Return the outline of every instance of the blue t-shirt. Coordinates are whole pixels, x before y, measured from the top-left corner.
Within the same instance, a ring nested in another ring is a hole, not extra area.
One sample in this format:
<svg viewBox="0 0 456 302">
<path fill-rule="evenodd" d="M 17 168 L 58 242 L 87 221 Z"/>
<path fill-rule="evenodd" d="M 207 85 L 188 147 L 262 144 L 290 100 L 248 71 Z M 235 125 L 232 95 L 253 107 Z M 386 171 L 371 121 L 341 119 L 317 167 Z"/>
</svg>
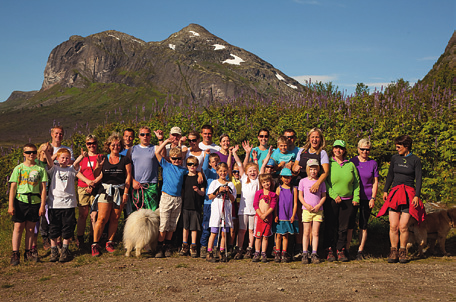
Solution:
<svg viewBox="0 0 456 302">
<path fill-rule="evenodd" d="M 257 155 L 258 161 L 259 169 L 261 169 L 263 162 L 264 159 L 266 158 L 269 151 L 269 149 L 264 150 L 264 151 L 259 148 L 260 147 L 257 147 L 253 148 L 250 154 L 250 157 L 252 160 L 253 161 L 252 153 L 254 149 L 257 152 L 258 156 Z"/>
<path fill-rule="evenodd" d="M 163 158 L 162 157 L 160 164 L 163 169 L 163 186 L 162 191 L 169 195 L 177 197 L 181 196 L 182 189 L 184 180 L 184 176 L 188 174 L 188 169 L 181 166 L 177 166 L 170 163 Z"/>
<path fill-rule="evenodd" d="M 140 183 L 158 183 L 158 174 L 159 166 L 158 161 L 155 155 L 155 145 L 150 145 L 146 147 L 140 145 L 136 145 L 131 148 L 130 156 L 131 154 L 133 178 Z"/>
<path fill-rule="evenodd" d="M 280 149 L 277 149 L 272 153 L 271 158 L 274 159 L 277 165 L 281 163 L 282 162 L 288 163 L 288 162 L 292 161 L 294 162 L 296 158 L 296 154 L 298 153 L 295 153 L 288 151 L 284 154 L 280 152 Z M 298 150 L 299 152 L 299 149 Z"/>
</svg>

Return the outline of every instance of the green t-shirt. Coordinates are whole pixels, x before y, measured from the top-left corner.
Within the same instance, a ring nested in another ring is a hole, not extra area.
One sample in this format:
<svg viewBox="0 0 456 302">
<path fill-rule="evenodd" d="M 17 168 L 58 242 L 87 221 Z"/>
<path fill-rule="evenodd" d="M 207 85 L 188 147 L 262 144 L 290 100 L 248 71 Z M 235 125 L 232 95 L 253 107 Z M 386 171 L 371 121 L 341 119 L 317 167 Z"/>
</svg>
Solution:
<svg viewBox="0 0 456 302">
<path fill-rule="evenodd" d="M 44 168 L 40 167 L 39 165 L 35 165 L 31 167 L 28 167 L 22 163 L 15 167 L 10 178 L 9 182 L 13 183 L 17 183 L 17 189 L 16 198 L 20 201 L 28 203 L 28 196 L 23 194 L 29 193 L 40 194 L 40 183 L 48 181 L 48 176 Z M 41 198 L 38 196 L 31 196 L 31 203 L 34 204 L 41 203 Z"/>
</svg>

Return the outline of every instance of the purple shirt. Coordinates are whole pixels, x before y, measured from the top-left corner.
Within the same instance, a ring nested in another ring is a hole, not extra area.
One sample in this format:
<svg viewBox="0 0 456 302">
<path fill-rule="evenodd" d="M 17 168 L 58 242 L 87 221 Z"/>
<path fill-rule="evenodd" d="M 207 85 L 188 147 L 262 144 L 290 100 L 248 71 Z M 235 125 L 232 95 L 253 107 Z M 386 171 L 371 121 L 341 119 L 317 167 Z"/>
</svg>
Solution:
<svg viewBox="0 0 456 302">
<path fill-rule="evenodd" d="M 360 199 L 365 200 L 370 200 L 372 196 L 372 192 L 373 184 L 375 180 L 374 178 L 379 176 L 378 170 L 378 166 L 375 160 L 368 158 L 368 162 L 360 162 L 358 156 L 356 156 L 349 160 L 353 162 L 357 169 L 361 181 L 360 184 Z"/>
<path fill-rule="evenodd" d="M 293 215 L 294 199 L 293 193 L 291 189 L 292 188 L 286 189 L 281 186 L 280 187 L 280 192 L 277 207 L 277 214 L 280 221 L 289 221 Z"/>
<path fill-rule="evenodd" d="M 310 181 L 308 177 L 300 180 L 298 190 L 303 192 L 304 201 L 308 204 L 313 207 L 317 205 L 326 192 L 326 186 L 324 182 L 321 183 L 319 188 L 317 192 L 315 193 L 310 192 L 310 187 L 318 181 L 316 180 L 311 180 Z M 305 209 L 304 205 L 301 209 Z M 320 207 L 319 211 L 322 209 Z"/>
<path fill-rule="evenodd" d="M 223 154 L 219 151 L 217 151 L 216 154 L 218 154 L 220 158 L 220 162 L 228 163 L 228 155 L 225 155 Z M 233 168 L 235 161 L 234 157 L 232 155 L 231 160 L 231 168 Z"/>
</svg>

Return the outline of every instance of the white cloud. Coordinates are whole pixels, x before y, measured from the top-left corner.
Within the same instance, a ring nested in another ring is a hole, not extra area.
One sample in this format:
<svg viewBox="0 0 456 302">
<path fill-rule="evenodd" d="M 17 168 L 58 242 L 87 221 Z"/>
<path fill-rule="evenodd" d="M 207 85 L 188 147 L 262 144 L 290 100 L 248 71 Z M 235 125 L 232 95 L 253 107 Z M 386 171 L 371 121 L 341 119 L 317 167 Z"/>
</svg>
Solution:
<svg viewBox="0 0 456 302">
<path fill-rule="evenodd" d="M 418 58 L 417 61 L 437 61 L 439 57 L 437 56 L 427 56 L 429 57 Z"/>
<path fill-rule="evenodd" d="M 302 84 L 307 84 L 310 80 L 313 84 L 314 83 L 320 82 L 325 83 L 334 81 L 338 79 L 338 76 L 336 75 L 302 75 L 300 76 L 295 76 L 291 77 L 293 78 Z"/>
</svg>

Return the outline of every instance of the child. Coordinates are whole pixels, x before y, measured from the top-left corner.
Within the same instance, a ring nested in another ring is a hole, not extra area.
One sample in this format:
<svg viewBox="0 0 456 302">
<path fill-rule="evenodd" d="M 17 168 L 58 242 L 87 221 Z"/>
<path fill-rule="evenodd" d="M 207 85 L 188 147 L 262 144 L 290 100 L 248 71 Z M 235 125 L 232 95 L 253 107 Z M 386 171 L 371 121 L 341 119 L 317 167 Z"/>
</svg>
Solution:
<svg viewBox="0 0 456 302">
<path fill-rule="evenodd" d="M 235 187 L 237 193 L 235 202 L 233 202 L 232 211 L 233 226 L 230 230 L 229 248 L 229 252 L 232 252 L 232 257 L 234 257 L 237 252 L 239 248 L 237 245 L 234 249 L 233 247 L 235 243 L 236 236 L 238 232 L 239 226 L 238 212 L 242 189 L 242 184 L 240 180 L 239 168 L 236 162 L 233 166 L 231 181 Z"/>
<path fill-rule="evenodd" d="M 181 256 L 185 256 L 190 252 L 192 258 L 197 258 L 197 247 L 196 243 L 198 231 L 201 231 L 201 209 L 205 193 L 206 181 L 200 184 L 198 182 L 197 167 L 198 169 L 199 163 L 198 158 L 194 156 L 189 156 L 186 161 L 186 166 L 188 169 L 188 174 L 184 178 L 184 184 L 182 198 L 182 204 L 183 212 L 182 210 L 183 232 L 183 242 L 180 254 Z M 191 237 L 192 243 L 189 248 L 188 239 L 189 232 L 191 232 Z"/>
<path fill-rule="evenodd" d="M 299 199 L 303 206 L 302 221 L 304 226 L 303 239 L 303 251 L 302 264 L 308 264 L 308 257 L 307 249 L 308 249 L 310 233 L 312 232 L 312 247 L 311 262 L 315 264 L 321 263 L 317 254 L 320 224 L 323 220 L 323 211 L 322 207 L 326 197 L 326 186 L 324 182 L 322 182 L 317 192 L 313 193 L 309 190 L 318 179 L 318 175 L 320 168 L 318 161 L 315 159 L 309 159 L 307 162 L 306 170 L 308 177 L 302 179 L 299 183 Z"/>
<path fill-rule="evenodd" d="M 255 243 L 255 253 L 251 262 L 260 262 L 260 248 L 261 250 L 261 262 L 267 262 L 266 250 L 268 243 L 268 237 L 272 236 L 272 226 L 273 218 L 272 214 L 276 206 L 277 199 L 276 197 L 276 193 L 270 191 L 272 183 L 272 177 L 268 174 L 263 174 L 259 176 L 260 190 L 255 193 L 254 202 L 253 206 L 256 212 L 255 217 L 255 228 L 254 232 L 256 240 Z"/>
<path fill-rule="evenodd" d="M 293 235 L 299 232 L 298 220 L 295 220 L 297 211 L 297 203 L 298 195 L 297 188 L 292 186 L 292 173 L 290 169 L 284 168 L 280 173 L 282 182 L 283 184 L 277 188 L 276 193 L 278 197 L 278 203 L 275 209 L 275 219 L 274 230 L 276 234 L 276 245 L 275 262 L 285 262 L 287 263 L 291 261 L 291 255 L 287 252 L 288 244 L 289 234 Z M 280 253 L 281 246 L 282 248 Z"/>
<path fill-rule="evenodd" d="M 289 169 L 291 169 L 294 162 L 296 158 L 296 154 L 290 151 L 288 151 L 288 139 L 284 136 L 280 136 L 277 140 L 277 144 L 278 148 L 272 153 L 271 157 L 277 164 L 276 171 L 276 175 L 280 174 L 280 170 L 284 168 L 285 167 Z"/>
<path fill-rule="evenodd" d="M 236 199 L 236 190 L 233 183 L 227 181 L 226 178 L 228 174 L 228 165 L 225 163 L 220 163 L 217 167 L 217 173 L 219 177 L 218 179 L 213 181 L 209 187 L 208 192 L 208 197 L 212 200 L 210 221 L 209 225 L 211 229 L 211 234 L 209 240 L 208 251 L 206 260 L 210 262 L 215 262 L 214 254 L 213 254 L 212 249 L 216 237 L 221 227 L 220 260 L 222 262 L 226 262 L 227 260 L 225 249 L 226 234 L 232 225 L 232 207 L 231 203 Z"/>
<path fill-rule="evenodd" d="M 54 163 L 49 152 L 45 152 L 46 156 L 50 181 L 48 201 L 49 229 L 49 235 L 51 242 L 51 251 L 50 262 L 66 262 L 71 260 L 71 255 L 69 251 L 69 243 L 74 234 L 75 222 L 75 209 L 77 205 L 75 183 L 76 174 L 78 174 L 79 162 L 88 154 L 81 149 L 81 154 L 74 163 L 73 165 L 70 165 L 71 159 L 71 153 L 67 148 L 62 148 L 57 151 L 56 156 L 57 164 Z M 60 255 L 59 254 L 57 239 L 63 237 L 63 244 Z"/>
<path fill-rule="evenodd" d="M 211 201 L 206 193 L 204 201 L 203 210 L 202 232 L 200 240 L 201 247 L 200 250 L 200 258 L 206 258 L 207 256 L 208 241 L 211 233 L 209 226 L 209 222 L 211 214 L 211 207 L 212 199 Z M 216 168 L 220 160 L 219 156 L 215 153 L 209 153 L 212 151 L 208 148 L 205 152 L 205 156 L 202 169 L 207 181 L 206 192 L 208 192 L 209 187 L 212 182 L 218 178 Z"/>
<path fill-rule="evenodd" d="M 23 148 L 23 155 L 25 159 L 23 163 L 15 167 L 9 180 L 10 184 L 8 212 L 12 217 L 14 224 L 14 228 L 12 238 L 12 248 L 11 265 L 16 267 L 20 262 L 20 256 L 19 252 L 23 230 L 26 229 L 24 261 L 31 260 L 38 262 L 38 252 L 32 249 L 33 233 L 35 225 L 39 220 L 39 217 L 45 215 L 46 193 L 46 187 L 45 183 L 49 180 L 44 168 L 36 165 L 35 160 L 37 157 L 37 149 L 35 145 L 31 144 L 26 144 Z"/>
<path fill-rule="evenodd" d="M 232 150 L 235 160 L 239 169 L 241 179 L 242 187 L 241 199 L 240 201 L 238 215 L 239 213 L 239 225 L 238 242 L 239 250 L 233 259 L 252 258 L 252 251 L 254 243 L 254 224 L 255 210 L 253 205 L 255 194 L 259 188 L 258 175 L 258 165 L 254 163 L 247 163 L 244 169 L 241 162 L 236 153 L 240 146 L 235 146 Z M 249 230 L 249 245 L 244 255 L 243 246 L 245 234 L 247 229 Z"/>
<path fill-rule="evenodd" d="M 180 216 L 182 204 L 182 199 L 181 194 L 184 178 L 189 172 L 186 168 L 182 167 L 183 154 L 178 146 L 170 149 L 169 154 L 170 164 L 162 155 L 162 151 L 166 146 L 167 144 L 172 142 L 173 138 L 170 137 L 163 142 L 155 151 L 156 157 L 163 169 L 163 185 L 159 208 L 160 212 L 160 222 L 158 243 L 156 257 L 157 258 L 171 257 L 171 249 L 172 241 L 171 241 L 173 233 L 176 229 L 178 221 Z"/>
</svg>

